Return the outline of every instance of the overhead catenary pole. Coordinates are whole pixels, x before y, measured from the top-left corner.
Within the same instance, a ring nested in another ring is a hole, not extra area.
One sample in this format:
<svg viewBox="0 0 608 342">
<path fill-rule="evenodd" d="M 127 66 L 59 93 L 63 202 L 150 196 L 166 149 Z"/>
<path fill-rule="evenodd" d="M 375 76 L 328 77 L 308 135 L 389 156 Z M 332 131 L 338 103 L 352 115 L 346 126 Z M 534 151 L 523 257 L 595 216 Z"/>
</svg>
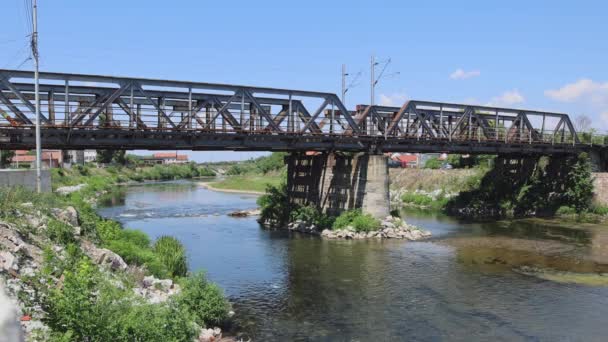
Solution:
<svg viewBox="0 0 608 342">
<path fill-rule="evenodd" d="M 33 20 L 33 31 L 31 41 L 32 54 L 34 59 L 35 71 L 35 121 L 36 129 L 35 127 L 36 145 L 36 189 L 39 194 L 42 190 L 41 185 L 41 140 L 40 117 L 39 79 L 39 66 L 38 43 L 37 16 L 37 0 L 33 0 L 33 6 L 32 10 Z"/>
<path fill-rule="evenodd" d="M 345 104 L 346 86 L 346 76 L 348 75 L 346 72 L 346 65 L 344 64 L 342 64 L 342 71 L 341 76 L 342 86 L 342 90 L 341 95 L 342 93 L 341 100 L 344 105 Z"/>
<path fill-rule="evenodd" d="M 375 87 L 376 83 L 375 76 L 375 65 L 376 65 L 375 61 L 375 57 L 373 54 L 370 59 L 370 105 L 373 106 L 375 101 Z"/>
</svg>

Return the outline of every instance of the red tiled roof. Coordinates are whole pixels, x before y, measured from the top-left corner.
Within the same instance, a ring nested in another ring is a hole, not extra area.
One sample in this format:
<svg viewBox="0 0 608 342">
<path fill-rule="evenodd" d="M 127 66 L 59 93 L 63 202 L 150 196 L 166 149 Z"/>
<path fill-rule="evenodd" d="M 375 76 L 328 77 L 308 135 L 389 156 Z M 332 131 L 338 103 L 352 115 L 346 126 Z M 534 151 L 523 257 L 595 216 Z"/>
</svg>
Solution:
<svg viewBox="0 0 608 342">
<path fill-rule="evenodd" d="M 178 153 L 155 153 L 154 152 L 153 157 L 158 159 L 165 158 L 176 158 L 177 154 Z"/>
<path fill-rule="evenodd" d="M 412 162 L 416 162 L 417 160 L 417 156 L 415 155 L 400 155 L 395 158 L 395 159 L 401 162 L 411 163 Z"/>
<path fill-rule="evenodd" d="M 13 162 L 30 163 L 31 163 L 35 161 L 35 156 L 31 155 L 17 155 L 11 158 L 12 163 Z"/>
</svg>

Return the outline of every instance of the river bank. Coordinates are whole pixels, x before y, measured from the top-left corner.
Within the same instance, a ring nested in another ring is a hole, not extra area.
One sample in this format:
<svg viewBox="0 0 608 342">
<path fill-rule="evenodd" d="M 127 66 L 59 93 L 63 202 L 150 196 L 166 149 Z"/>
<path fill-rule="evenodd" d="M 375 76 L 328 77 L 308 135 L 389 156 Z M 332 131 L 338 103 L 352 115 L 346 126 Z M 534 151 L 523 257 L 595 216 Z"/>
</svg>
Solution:
<svg viewBox="0 0 608 342">
<path fill-rule="evenodd" d="M 35 194 L 20 188 L 0 188 L 0 262 L 0 279 L 8 291 L 8 295 L 17 303 L 22 328 L 27 340 L 46 340 L 50 338 L 107 340 L 116 338 L 154 340 L 191 340 L 208 341 L 221 339 L 221 330 L 213 327 L 223 326 L 231 314 L 229 304 L 223 297 L 221 290 L 199 273 L 187 274 L 185 253 L 179 241 L 168 237 L 152 242 L 147 235 L 137 230 L 125 229 L 116 221 L 103 219 L 95 213 L 94 208 L 101 196 L 114 188 L 119 176 L 108 170 L 75 169 L 57 171 L 55 186 L 68 183 L 77 184 L 61 194 Z M 73 306 L 78 307 L 79 316 L 70 316 L 66 310 Z M 99 302 L 100 296 L 112 298 L 110 303 Z M 105 321 L 112 316 L 112 322 Z"/>
</svg>

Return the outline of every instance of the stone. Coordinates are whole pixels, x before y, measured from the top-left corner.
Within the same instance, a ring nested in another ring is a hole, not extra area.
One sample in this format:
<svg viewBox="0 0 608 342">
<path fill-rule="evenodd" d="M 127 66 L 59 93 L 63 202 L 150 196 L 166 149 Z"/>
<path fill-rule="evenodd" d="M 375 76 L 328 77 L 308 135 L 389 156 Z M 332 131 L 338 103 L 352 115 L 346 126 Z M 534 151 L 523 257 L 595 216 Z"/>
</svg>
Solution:
<svg viewBox="0 0 608 342">
<path fill-rule="evenodd" d="M 19 233 L 9 224 L 4 222 L 0 222 L 0 246 L 4 249 L 14 254 L 18 252 L 23 252 L 27 256 L 33 259 L 36 263 L 40 264 L 43 259 L 43 254 L 42 250 L 38 247 L 24 242 Z"/>
<path fill-rule="evenodd" d="M 17 258 L 13 254 L 8 251 L 0 251 L 0 270 L 3 270 L 7 272 L 10 270 L 14 270 L 18 269 L 17 262 Z"/>
<path fill-rule="evenodd" d="M 218 341 L 222 338 L 222 334 L 221 329 L 216 327 L 216 328 L 211 329 L 207 329 L 203 328 L 200 333 L 196 341 L 201 342 L 211 342 Z"/>
<path fill-rule="evenodd" d="M 82 190 L 85 186 L 86 188 L 86 184 L 80 184 L 73 186 L 69 186 L 59 187 L 55 192 L 61 195 L 66 195 Z"/>
<path fill-rule="evenodd" d="M 89 241 L 84 241 L 81 246 L 85 254 L 87 254 L 95 263 L 103 266 L 108 267 L 112 270 L 119 270 L 123 271 L 127 269 L 128 265 L 124 261 L 119 255 L 107 249 L 97 247 Z"/>
<path fill-rule="evenodd" d="M 64 209 L 59 208 L 55 208 L 51 209 L 53 214 L 57 219 L 74 227 L 78 227 L 79 223 L 78 212 L 73 206 L 69 206 Z"/>
</svg>

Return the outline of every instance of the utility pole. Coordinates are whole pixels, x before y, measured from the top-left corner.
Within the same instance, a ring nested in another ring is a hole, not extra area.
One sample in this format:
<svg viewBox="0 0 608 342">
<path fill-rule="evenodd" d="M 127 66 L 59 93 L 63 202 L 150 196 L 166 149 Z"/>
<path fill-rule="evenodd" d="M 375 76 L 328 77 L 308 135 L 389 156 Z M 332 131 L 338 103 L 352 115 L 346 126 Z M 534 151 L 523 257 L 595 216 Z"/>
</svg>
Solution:
<svg viewBox="0 0 608 342">
<path fill-rule="evenodd" d="M 33 7 L 32 11 L 33 17 L 33 31 L 31 39 L 31 45 L 35 68 L 35 109 L 36 113 L 35 122 L 36 126 L 35 130 L 36 140 L 36 188 L 38 193 L 42 191 L 41 184 L 41 142 L 40 119 L 40 109 L 39 86 L 39 66 L 38 43 L 37 16 L 37 0 L 33 0 Z"/>
<path fill-rule="evenodd" d="M 373 106 L 375 101 L 375 86 L 377 82 L 375 78 L 375 67 L 377 64 L 375 61 L 375 57 L 376 56 L 372 55 L 370 61 L 370 106 Z"/>
<path fill-rule="evenodd" d="M 342 87 L 341 100 L 344 105 L 346 105 L 345 99 L 346 95 L 346 94 L 351 88 L 356 86 L 358 78 L 362 75 L 362 71 L 360 71 L 356 74 L 352 75 L 349 73 L 347 73 L 346 66 L 345 64 L 342 64 L 342 74 L 341 72 Z M 352 76 L 352 78 L 350 83 L 348 84 L 346 83 L 349 76 Z"/>
<path fill-rule="evenodd" d="M 342 93 L 341 100 L 343 104 L 345 103 L 346 87 L 346 78 L 348 75 L 346 72 L 346 65 L 344 64 L 342 64 L 342 74 L 341 72 L 342 79 L 341 77 L 342 83 Z"/>
</svg>

